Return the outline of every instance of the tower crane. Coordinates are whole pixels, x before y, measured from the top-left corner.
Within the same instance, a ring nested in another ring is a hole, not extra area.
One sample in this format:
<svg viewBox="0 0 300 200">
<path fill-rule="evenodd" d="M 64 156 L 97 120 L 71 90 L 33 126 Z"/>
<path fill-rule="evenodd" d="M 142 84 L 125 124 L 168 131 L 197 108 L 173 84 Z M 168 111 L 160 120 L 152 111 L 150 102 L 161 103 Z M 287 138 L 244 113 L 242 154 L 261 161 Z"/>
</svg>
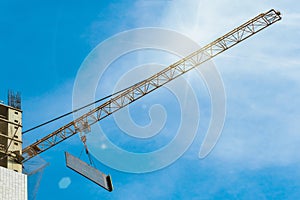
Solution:
<svg viewBox="0 0 300 200">
<path fill-rule="evenodd" d="M 89 132 L 92 125 L 105 118 L 122 108 L 130 104 L 151 92 L 182 75 L 207 61 L 260 31 L 280 20 L 281 20 L 281 13 L 273 9 L 259 15 L 236 28 L 207 45 L 176 62 L 152 76 L 130 87 L 121 93 L 109 99 L 109 100 L 72 121 L 23 149 L 23 163 L 49 149 L 72 136 L 78 133 Z"/>
</svg>

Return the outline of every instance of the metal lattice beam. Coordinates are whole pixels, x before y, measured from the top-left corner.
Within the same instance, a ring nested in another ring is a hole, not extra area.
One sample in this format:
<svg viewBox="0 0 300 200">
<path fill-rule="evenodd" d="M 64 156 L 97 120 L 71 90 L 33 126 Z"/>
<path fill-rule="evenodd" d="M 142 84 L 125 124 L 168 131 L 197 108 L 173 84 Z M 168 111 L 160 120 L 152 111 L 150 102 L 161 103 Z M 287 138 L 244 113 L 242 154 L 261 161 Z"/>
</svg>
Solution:
<svg viewBox="0 0 300 200">
<path fill-rule="evenodd" d="M 43 138 L 23 149 L 23 157 L 25 158 L 24 162 L 65 140 L 75 134 L 81 132 L 90 132 L 90 126 L 140 98 L 149 93 L 162 86 L 181 75 L 200 65 L 237 44 L 267 27 L 280 20 L 281 18 L 280 13 L 272 9 L 265 13 L 259 15 L 238 27 L 204 47 L 184 58 L 166 68 L 158 73 L 128 89 L 99 106 Z"/>
</svg>

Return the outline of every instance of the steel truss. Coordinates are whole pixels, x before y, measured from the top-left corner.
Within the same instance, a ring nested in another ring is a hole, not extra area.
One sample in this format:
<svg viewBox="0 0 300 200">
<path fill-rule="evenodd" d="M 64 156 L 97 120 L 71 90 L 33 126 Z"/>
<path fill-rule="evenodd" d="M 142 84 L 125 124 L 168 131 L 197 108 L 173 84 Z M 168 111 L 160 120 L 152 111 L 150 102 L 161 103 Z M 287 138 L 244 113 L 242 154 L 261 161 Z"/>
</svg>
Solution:
<svg viewBox="0 0 300 200">
<path fill-rule="evenodd" d="M 250 20 L 209 44 L 186 57 L 173 64 L 147 79 L 133 86 L 99 106 L 64 126 L 58 129 L 52 133 L 32 144 L 23 149 L 24 162 L 41 153 L 70 137 L 80 132 L 90 132 L 90 126 L 94 124 L 122 108 L 135 101 L 147 94 L 162 86 L 181 75 L 200 65 L 244 40 L 271 25 L 281 19 L 280 12 L 276 11 L 273 9 L 269 11 L 261 14 Z"/>
</svg>

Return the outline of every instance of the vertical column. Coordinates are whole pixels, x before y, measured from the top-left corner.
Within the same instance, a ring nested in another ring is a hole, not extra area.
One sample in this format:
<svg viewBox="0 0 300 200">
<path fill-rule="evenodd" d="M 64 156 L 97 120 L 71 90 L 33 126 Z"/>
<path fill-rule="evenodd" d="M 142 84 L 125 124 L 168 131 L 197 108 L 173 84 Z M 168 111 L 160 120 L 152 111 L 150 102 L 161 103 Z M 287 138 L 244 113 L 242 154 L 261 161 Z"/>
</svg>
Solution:
<svg viewBox="0 0 300 200">
<path fill-rule="evenodd" d="M 7 161 L 6 150 L 8 143 L 8 108 L 6 105 L 0 104 L 0 166 L 7 168 Z"/>
</svg>

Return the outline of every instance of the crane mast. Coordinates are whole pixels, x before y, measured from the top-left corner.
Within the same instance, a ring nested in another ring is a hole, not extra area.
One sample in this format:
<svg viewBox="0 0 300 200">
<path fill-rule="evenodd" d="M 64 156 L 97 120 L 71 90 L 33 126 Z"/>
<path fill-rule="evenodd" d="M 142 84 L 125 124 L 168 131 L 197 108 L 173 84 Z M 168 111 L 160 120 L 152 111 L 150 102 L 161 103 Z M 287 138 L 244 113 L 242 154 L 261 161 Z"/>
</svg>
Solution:
<svg viewBox="0 0 300 200">
<path fill-rule="evenodd" d="M 117 111 L 167 83 L 191 70 L 230 48 L 242 41 L 280 20 L 281 18 L 281 13 L 272 9 L 267 12 L 261 14 L 250 20 L 226 34 L 205 46 L 173 64 L 145 80 L 140 82 L 129 88 L 120 94 L 110 99 L 106 102 L 58 129 L 41 139 L 23 149 L 23 152 L 24 162 L 54 146 L 72 136 L 80 132 L 90 132 L 90 126 L 94 124 Z"/>
</svg>

